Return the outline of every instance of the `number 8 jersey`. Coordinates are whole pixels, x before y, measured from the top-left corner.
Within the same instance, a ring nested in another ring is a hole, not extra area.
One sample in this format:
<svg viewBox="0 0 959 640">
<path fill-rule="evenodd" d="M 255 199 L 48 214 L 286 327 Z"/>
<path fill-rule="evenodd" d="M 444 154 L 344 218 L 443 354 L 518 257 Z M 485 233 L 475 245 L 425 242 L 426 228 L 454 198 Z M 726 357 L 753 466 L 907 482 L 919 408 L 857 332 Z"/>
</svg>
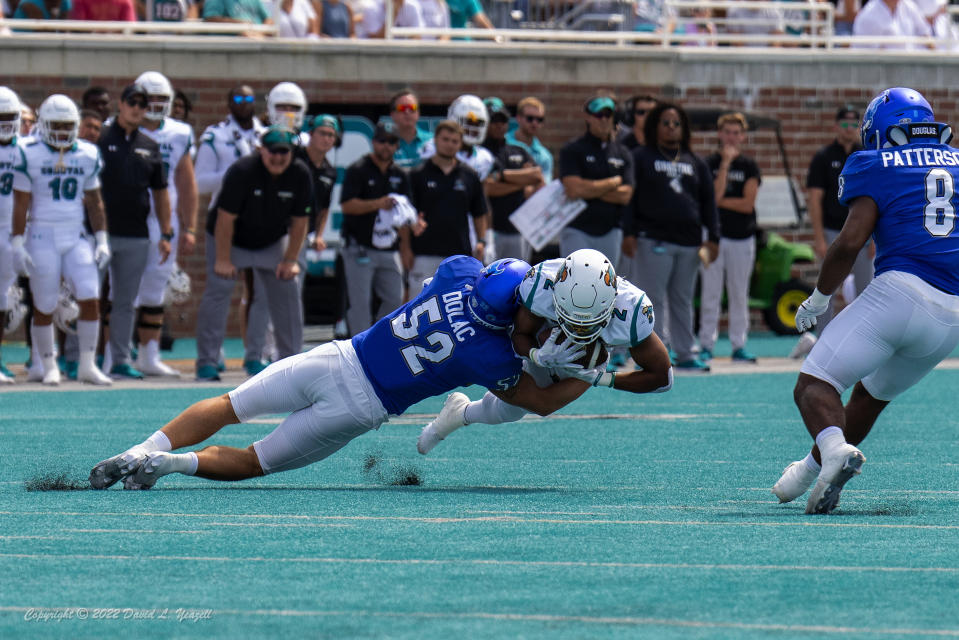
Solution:
<svg viewBox="0 0 959 640">
<path fill-rule="evenodd" d="M 847 160 L 839 179 L 839 199 L 844 205 L 861 196 L 870 197 L 877 204 L 879 214 L 873 236 L 876 243 L 875 276 L 891 270 L 913 274 L 946 293 L 959 296 L 959 235 L 956 231 L 956 189 L 959 185 L 959 151 L 946 145 L 933 143 L 919 143 L 853 153 Z"/>
<path fill-rule="evenodd" d="M 35 139 L 23 143 L 23 164 L 17 168 L 14 178 L 14 190 L 33 194 L 29 218 L 32 224 L 82 225 L 84 220 L 83 196 L 85 191 L 100 188 L 99 175 L 102 165 L 98 147 L 83 140 L 78 140 L 68 149 L 62 153 Z"/>
<path fill-rule="evenodd" d="M 0 144 L 0 228 L 9 234 L 9 230 L 12 224 L 13 196 L 13 189 L 15 174 L 23 164 L 23 152 L 17 138 L 13 137 L 8 144 Z M 0 289 L 0 297 L 6 292 Z"/>
</svg>

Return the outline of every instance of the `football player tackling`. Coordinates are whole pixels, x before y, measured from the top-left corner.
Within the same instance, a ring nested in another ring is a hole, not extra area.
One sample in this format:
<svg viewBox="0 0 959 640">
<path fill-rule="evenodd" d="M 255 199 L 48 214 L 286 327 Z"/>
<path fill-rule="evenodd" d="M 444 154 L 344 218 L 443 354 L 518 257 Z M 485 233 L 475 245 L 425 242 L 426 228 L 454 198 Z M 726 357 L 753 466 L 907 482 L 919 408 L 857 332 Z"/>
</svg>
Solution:
<svg viewBox="0 0 959 640">
<path fill-rule="evenodd" d="M 432 280 L 419 295 L 350 340 L 332 342 L 272 364 L 228 394 L 196 403 L 142 443 L 97 464 L 90 473 L 90 484 L 100 490 L 122 479 L 126 489 L 148 489 L 162 476 L 175 472 L 219 480 L 238 480 L 301 467 L 328 457 L 359 435 L 377 427 L 420 400 L 464 385 L 481 384 L 497 396 L 545 416 L 575 399 L 589 387 L 578 379 L 567 379 L 541 390 L 523 370 L 506 332 L 517 306 L 517 288 L 530 265 L 515 259 L 502 259 L 485 268 L 472 257 L 454 256 L 443 261 Z M 259 415 L 291 413 L 272 433 L 245 449 L 213 445 L 195 453 L 173 454 L 169 451 L 203 442 L 226 425 L 249 420 Z"/>
<path fill-rule="evenodd" d="M 933 110 L 922 95 L 909 88 L 886 89 L 871 101 L 864 115 L 860 135 L 865 149 L 848 157 L 839 180 L 839 200 L 850 207 L 847 221 L 825 256 L 815 292 L 797 310 L 796 325 L 802 332 L 811 328 L 849 272 L 859 251 L 872 235 L 876 243 L 875 278 L 860 295 L 829 324 L 803 364 L 794 392 L 795 402 L 816 445 L 805 459 L 790 464 L 772 490 L 783 503 L 798 498 L 817 480 L 807 503 L 806 513 L 829 513 L 837 506 L 842 486 L 859 472 L 866 458 L 856 446 L 866 437 L 882 410 L 898 395 L 918 382 L 959 344 L 959 235 L 956 231 L 956 188 L 959 183 L 959 153 L 947 144 L 952 136 L 950 126 L 935 122 Z M 853 392 L 845 408 L 842 403 L 841 394 L 853 385 Z"/>
</svg>

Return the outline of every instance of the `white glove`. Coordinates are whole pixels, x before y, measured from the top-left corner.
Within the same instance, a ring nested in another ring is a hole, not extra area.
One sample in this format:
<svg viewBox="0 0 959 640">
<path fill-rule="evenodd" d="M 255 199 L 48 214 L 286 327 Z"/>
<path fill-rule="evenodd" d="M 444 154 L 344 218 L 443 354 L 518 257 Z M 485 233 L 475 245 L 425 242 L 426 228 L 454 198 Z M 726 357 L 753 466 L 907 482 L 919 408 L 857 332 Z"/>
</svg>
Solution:
<svg viewBox="0 0 959 640">
<path fill-rule="evenodd" d="M 593 387 L 600 386 L 612 387 L 615 376 L 615 372 L 607 372 L 607 364 L 604 362 L 591 369 L 585 370 L 577 365 L 575 369 L 567 365 L 556 370 L 556 373 L 562 377 L 568 377 L 575 378 L 588 383 Z"/>
<path fill-rule="evenodd" d="M 801 332 L 811 329 L 816 324 L 818 316 L 822 314 L 827 310 L 831 297 L 822 293 L 816 288 L 812 294 L 802 303 L 797 311 L 795 321 L 797 329 Z"/>
<path fill-rule="evenodd" d="M 108 231 L 97 231 L 95 234 L 96 244 L 94 254 L 94 259 L 99 270 L 103 270 L 110 261 L 112 254 L 108 242 Z"/>
<path fill-rule="evenodd" d="M 24 246 L 25 239 L 23 235 L 17 235 L 10 238 L 10 244 L 12 252 L 13 264 L 15 271 L 20 274 L 29 277 L 34 266 L 33 260 Z"/>
<path fill-rule="evenodd" d="M 583 369 L 581 365 L 577 365 L 573 362 L 583 356 L 585 352 L 582 346 L 568 339 L 563 344 L 557 344 L 555 340 L 561 329 L 557 327 L 552 330 L 544 346 L 530 349 L 529 358 L 533 363 L 541 367 L 550 368 Z"/>
</svg>

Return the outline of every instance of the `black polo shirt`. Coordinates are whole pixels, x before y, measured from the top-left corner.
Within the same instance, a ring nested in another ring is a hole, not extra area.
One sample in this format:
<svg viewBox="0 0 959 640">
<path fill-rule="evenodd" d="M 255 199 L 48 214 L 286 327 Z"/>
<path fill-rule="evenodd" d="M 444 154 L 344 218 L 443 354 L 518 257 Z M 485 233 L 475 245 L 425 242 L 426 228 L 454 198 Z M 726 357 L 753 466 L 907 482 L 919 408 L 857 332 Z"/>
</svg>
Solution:
<svg viewBox="0 0 959 640">
<path fill-rule="evenodd" d="M 346 202 L 355 198 L 363 200 L 374 200 L 395 192 L 410 199 L 410 177 L 406 172 L 395 164 L 391 164 L 383 173 L 369 155 L 367 154 L 346 168 L 346 173 L 343 177 L 343 188 L 340 192 L 340 202 Z M 372 211 L 368 213 L 353 215 L 343 214 L 343 225 L 342 234 L 348 244 L 358 244 L 373 250 L 373 226 L 380 211 Z M 398 242 L 390 248 L 396 249 Z"/>
<path fill-rule="evenodd" d="M 681 150 L 677 156 L 671 151 L 668 157 L 654 147 L 642 146 L 634 150 L 636 185 L 632 203 L 634 215 L 633 223 L 635 232 L 638 236 L 684 246 L 698 246 L 702 243 L 704 226 L 711 241 L 718 241 L 719 231 L 712 176 L 703 160 L 688 150 Z"/>
<path fill-rule="evenodd" d="M 515 234 L 519 232 L 508 218 L 520 205 L 526 201 L 525 189 L 520 189 L 502 197 L 488 197 L 493 216 L 492 227 L 497 232 Z M 500 173 L 505 170 L 511 170 L 522 169 L 529 166 L 535 166 L 535 161 L 529 152 L 524 148 L 514 145 L 505 144 L 499 148 L 492 174 L 501 179 Z"/>
<path fill-rule="evenodd" d="M 814 156 L 809 168 L 807 179 L 807 188 L 819 188 L 824 190 L 822 206 L 824 228 L 837 231 L 841 230 L 848 215 L 848 208 L 838 202 L 838 180 L 848 156 L 843 146 L 836 141 L 819 150 Z M 852 153 L 861 150 L 861 146 L 857 145 L 852 148 Z"/>
<path fill-rule="evenodd" d="M 150 211 L 151 189 L 167 189 L 166 169 L 157 143 L 138 129 L 130 137 L 115 120 L 101 135 L 98 141 L 103 164 L 100 175 L 101 189 L 107 220 L 107 227 L 111 235 L 121 237 L 149 237 L 147 218 Z"/>
<path fill-rule="evenodd" d="M 626 131 L 621 133 L 617 140 L 622 145 L 631 151 L 634 150 L 641 145 L 637 138 L 632 128 Z"/>
<path fill-rule="evenodd" d="M 251 250 L 262 249 L 280 240 L 288 231 L 291 217 L 310 216 L 313 204 L 312 179 L 308 167 L 300 160 L 294 158 L 289 167 L 279 176 L 272 176 L 263 164 L 259 153 L 243 156 L 229 167 L 224 177 L 221 190 L 216 203 L 209 213 L 206 228 L 207 232 L 214 235 L 218 208 L 222 209 L 236 216 L 232 246 Z"/>
<path fill-rule="evenodd" d="M 496 139 L 487 137 L 481 145 L 491 152 L 494 157 L 497 157 L 501 151 L 506 145 L 505 139 Z"/>
<path fill-rule="evenodd" d="M 319 212 L 330 208 L 330 202 L 333 198 L 333 189 L 336 185 L 336 169 L 325 156 L 319 167 L 315 165 L 304 147 L 296 147 L 296 155 L 307 167 L 310 171 L 310 175 L 313 179 L 313 214 L 310 218 L 309 232 L 316 231 L 316 216 Z"/>
<path fill-rule="evenodd" d="M 445 257 L 458 254 L 471 255 L 472 251 L 469 238 L 469 217 L 483 216 L 487 211 L 487 205 L 481 182 L 476 172 L 466 164 L 458 161 L 450 173 L 446 175 L 432 160 L 428 160 L 410 173 L 413 204 L 425 217 L 428 226 L 422 235 L 411 238 L 413 254 Z"/>
<path fill-rule="evenodd" d="M 744 186 L 749 179 L 754 178 L 761 182 L 760 169 L 754 160 L 740 154 L 731 163 L 727 171 L 726 190 L 724 194 L 716 194 L 717 200 L 724 197 L 733 198 L 742 198 L 744 194 Z M 756 230 L 756 213 L 754 208 L 751 214 L 744 214 L 740 212 L 718 207 L 720 236 L 731 239 L 744 239 L 752 237 Z M 722 160 L 720 153 L 714 153 L 707 157 L 706 162 L 712 173 L 714 180 Z"/>
<path fill-rule="evenodd" d="M 618 175 L 622 177 L 623 184 L 633 185 L 635 181 L 632 157 L 628 149 L 616 141 L 604 141 L 588 133 L 566 144 L 561 150 L 559 156 L 559 177 L 576 176 L 589 180 L 600 180 Z M 587 207 L 574 219 L 569 223 L 569 227 L 594 236 L 601 236 L 616 228 L 622 228 L 630 210 L 628 205 L 619 205 L 596 198 L 585 200 Z"/>
</svg>

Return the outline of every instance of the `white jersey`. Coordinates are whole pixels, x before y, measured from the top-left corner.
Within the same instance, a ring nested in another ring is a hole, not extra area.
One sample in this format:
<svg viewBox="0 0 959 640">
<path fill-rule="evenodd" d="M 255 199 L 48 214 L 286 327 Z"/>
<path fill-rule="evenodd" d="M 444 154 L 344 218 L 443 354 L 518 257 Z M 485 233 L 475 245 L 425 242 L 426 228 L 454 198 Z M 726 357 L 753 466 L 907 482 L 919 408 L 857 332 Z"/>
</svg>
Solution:
<svg viewBox="0 0 959 640">
<path fill-rule="evenodd" d="M 194 136 L 192 126 L 168 117 L 161 122 L 160 127 L 152 131 L 144 127 L 140 127 L 140 131 L 157 142 L 165 165 L 168 178 L 168 191 L 171 210 L 175 212 L 177 194 L 174 177 L 175 171 L 184 155 L 189 154 L 194 142 Z M 151 214 L 154 206 L 151 199 Z"/>
<path fill-rule="evenodd" d="M 17 191 L 32 193 L 32 199 L 29 219 L 32 224 L 83 224 L 85 217 L 83 201 L 84 192 L 100 188 L 99 174 L 102 167 L 101 155 L 97 146 L 84 140 L 78 140 L 68 149 L 62 152 L 35 139 L 23 142 L 23 164 L 15 174 L 13 187 Z"/>
<path fill-rule="evenodd" d="M 195 165 L 195 170 L 198 190 L 199 194 L 211 194 L 211 205 L 216 201 L 224 175 L 229 167 L 238 159 L 254 151 L 259 137 L 265 128 L 259 120 L 254 118 L 252 127 L 248 130 L 243 128 L 229 115 L 225 121 L 207 127 L 200 139 L 198 146 Z"/>
<path fill-rule="evenodd" d="M 8 145 L 0 145 L 0 228 L 9 228 L 12 224 L 13 198 L 14 177 L 18 167 L 22 166 L 25 162 L 23 152 L 17 137 L 14 137 Z M 6 291 L 0 291 L 0 297 L 4 296 Z"/>
<path fill-rule="evenodd" d="M 481 180 L 485 180 L 491 173 L 495 163 L 495 158 L 489 150 L 476 144 L 469 153 L 463 150 L 457 152 L 457 158 L 477 172 Z M 435 154 L 435 149 L 434 140 L 430 138 L 422 147 L 420 151 L 420 157 L 425 160 L 431 157 Z"/>
<path fill-rule="evenodd" d="M 652 334 L 654 326 L 653 304 L 643 291 L 621 277 L 617 277 L 617 290 L 611 318 L 598 336 L 607 347 L 623 346 L 630 347 L 637 345 Z M 529 270 L 519 288 L 519 296 L 522 303 L 530 312 L 555 324 L 558 320 L 553 300 L 553 287 L 557 276 L 564 262 L 562 258 L 542 262 Z"/>
</svg>

